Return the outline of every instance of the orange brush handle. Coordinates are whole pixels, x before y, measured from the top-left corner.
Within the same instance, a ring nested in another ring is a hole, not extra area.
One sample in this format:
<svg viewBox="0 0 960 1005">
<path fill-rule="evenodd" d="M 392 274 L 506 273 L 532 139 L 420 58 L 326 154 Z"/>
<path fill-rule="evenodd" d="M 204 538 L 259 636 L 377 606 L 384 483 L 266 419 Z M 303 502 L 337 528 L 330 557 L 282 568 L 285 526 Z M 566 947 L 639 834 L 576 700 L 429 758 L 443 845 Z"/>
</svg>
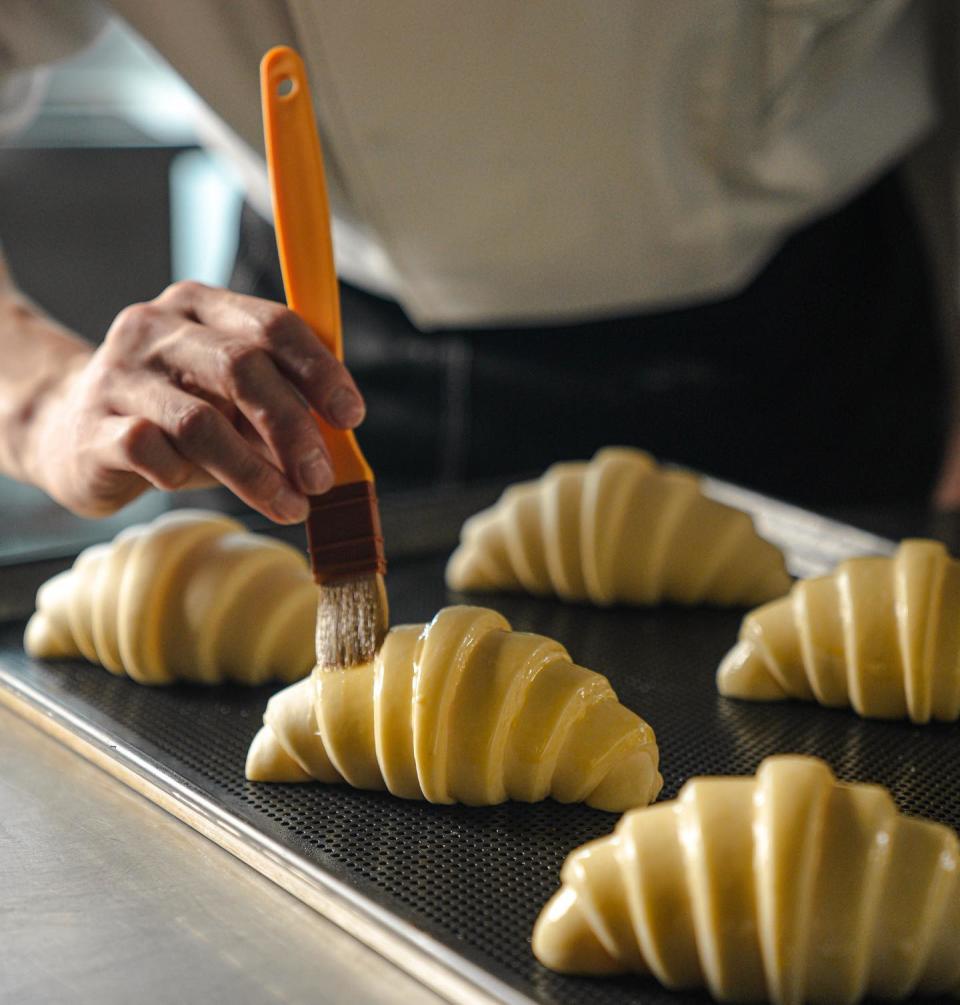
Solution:
<svg viewBox="0 0 960 1005">
<path fill-rule="evenodd" d="M 260 78 L 266 157 L 272 195 L 277 243 L 288 307 L 302 317 L 337 358 L 343 360 L 339 296 L 332 247 L 329 208 L 323 162 L 305 67 L 299 55 L 287 46 L 272 48 L 261 60 Z M 316 417 L 333 462 L 335 485 L 374 480 L 372 472 L 362 454 L 352 431 L 338 430 Z"/>
</svg>

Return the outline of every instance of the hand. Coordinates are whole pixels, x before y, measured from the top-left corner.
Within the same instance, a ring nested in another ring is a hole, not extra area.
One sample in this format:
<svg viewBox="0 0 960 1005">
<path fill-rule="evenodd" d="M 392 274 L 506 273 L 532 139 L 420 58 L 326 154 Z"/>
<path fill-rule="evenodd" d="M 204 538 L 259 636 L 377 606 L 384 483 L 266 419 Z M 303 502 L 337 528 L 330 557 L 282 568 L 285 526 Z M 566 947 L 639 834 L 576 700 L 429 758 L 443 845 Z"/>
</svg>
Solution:
<svg viewBox="0 0 960 1005">
<path fill-rule="evenodd" d="M 935 509 L 942 512 L 960 510 L 960 422 L 955 422 L 950 431 L 933 499 Z"/>
<path fill-rule="evenodd" d="M 329 456 L 309 405 L 334 427 L 351 428 L 362 422 L 365 406 L 352 378 L 301 318 L 280 304 L 183 281 L 171 286 L 153 301 L 128 307 L 116 317 L 102 345 L 92 354 L 79 357 L 46 399 L 38 416 L 31 450 L 33 480 L 60 502 L 80 515 L 99 516 L 115 511 L 151 486 L 167 490 L 219 481 L 268 518 L 284 523 L 301 522 L 308 513 L 307 494 L 320 494 L 333 484 Z"/>
</svg>

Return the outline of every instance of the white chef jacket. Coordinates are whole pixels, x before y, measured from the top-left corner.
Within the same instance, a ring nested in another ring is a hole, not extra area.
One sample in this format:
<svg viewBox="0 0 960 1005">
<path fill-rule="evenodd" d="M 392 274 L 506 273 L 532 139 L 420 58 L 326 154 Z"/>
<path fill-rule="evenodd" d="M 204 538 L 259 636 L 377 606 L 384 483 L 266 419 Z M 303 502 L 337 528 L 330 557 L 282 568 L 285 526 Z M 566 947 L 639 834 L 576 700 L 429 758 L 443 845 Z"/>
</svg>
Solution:
<svg viewBox="0 0 960 1005">
<path fill-rule="evenodd" d="M 171 63 L 216 114 L 214 135 L 245 163 L 251 199 L 268 213 L 258 90 L 258 59 L 272 44 L 291 43 L 306 59 L 328 165 L 339 268 L 344 278 L 396 298 L 421 328 L 561 321 L 658 309 L 730 295 L 749 281 L 796 227 L 840 204 L 912 149 L 937 121 L 921 5 L 906 0 L 220 0 L 4 0 L 0 26 L 0 73 L 20 70 L 82 43 L 99 14 L 118 13 Z"/>
</svg>

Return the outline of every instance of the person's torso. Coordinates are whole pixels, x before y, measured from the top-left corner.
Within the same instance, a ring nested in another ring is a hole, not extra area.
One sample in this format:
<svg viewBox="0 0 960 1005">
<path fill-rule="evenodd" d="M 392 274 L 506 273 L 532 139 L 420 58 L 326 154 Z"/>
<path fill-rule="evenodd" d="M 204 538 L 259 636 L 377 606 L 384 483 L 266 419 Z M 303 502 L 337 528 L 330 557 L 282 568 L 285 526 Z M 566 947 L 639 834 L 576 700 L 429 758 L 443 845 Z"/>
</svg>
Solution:
<svg viewBox="0 0 960 1005">
<path fill-rule="evenodd" d="M 154 45 L 255 152 L 261 151 L 258 59 L 272 44 L 292 43 L 306 59 L 327 158 L 346 278 L 392 293 L 422 327 L 566 319 L 673 305 L 724 295 L 748 280 L 797 224 L 840 203 L 909 148 L 933 121 L 919 11 L 904 0 L 558 0 L 548 4 L 492 0 L 474 4 L 429 0 L 192 0 L 188 3 L 112 0 L 111 6 Z M 260 168 L 253 198 L 265 204 Z"/>
</svg>

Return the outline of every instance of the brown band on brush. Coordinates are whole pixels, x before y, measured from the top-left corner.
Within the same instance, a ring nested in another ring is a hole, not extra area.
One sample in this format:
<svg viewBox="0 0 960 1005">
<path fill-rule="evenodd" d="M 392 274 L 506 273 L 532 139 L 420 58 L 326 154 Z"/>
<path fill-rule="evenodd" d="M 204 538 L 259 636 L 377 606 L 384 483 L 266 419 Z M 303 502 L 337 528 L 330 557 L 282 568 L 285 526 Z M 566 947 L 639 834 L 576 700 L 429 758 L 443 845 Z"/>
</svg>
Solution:
<svg viewBox="0 0 960 1005">
<path fill-rule="evenodd" d="M 361 481 L 335 487 L 323 495 L 310 497 L 310 512 L 306 522 L 308 545 L 315 580 L 320 584 L 367 575 L 385 574 L 386 564 L 376 493 L 372 482 Z"/>
</svg>

